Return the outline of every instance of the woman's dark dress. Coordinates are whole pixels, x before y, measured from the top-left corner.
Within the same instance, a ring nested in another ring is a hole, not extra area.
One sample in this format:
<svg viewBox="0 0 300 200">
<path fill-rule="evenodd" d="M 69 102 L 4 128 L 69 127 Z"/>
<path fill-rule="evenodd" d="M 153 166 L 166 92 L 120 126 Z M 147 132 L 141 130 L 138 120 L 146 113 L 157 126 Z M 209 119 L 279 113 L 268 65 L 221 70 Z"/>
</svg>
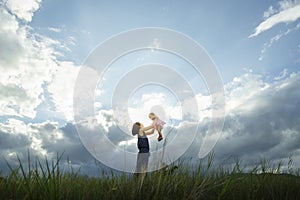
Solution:
<svg viewBox="0 0 300 200">
<path fill-rule="evenodd" d="M 142 136 L 138 136 L 138 141 L 137 145 L 139 150 L 139 153 L 148 153 L 150 148 L 149 147 L 149 143 L 148 139 L 146 135 Z"/>
<path fill-rule="evenodd" d="M 137 144 L 139 151 L 137 158 L 136 173 L 142 173 L 147 171 L 149 156 L 150 156 L 149 149 L 149 143 L 148 139 L 146 135 L 142 136 L 138 136 L 138 142 Z"/>
</svg>

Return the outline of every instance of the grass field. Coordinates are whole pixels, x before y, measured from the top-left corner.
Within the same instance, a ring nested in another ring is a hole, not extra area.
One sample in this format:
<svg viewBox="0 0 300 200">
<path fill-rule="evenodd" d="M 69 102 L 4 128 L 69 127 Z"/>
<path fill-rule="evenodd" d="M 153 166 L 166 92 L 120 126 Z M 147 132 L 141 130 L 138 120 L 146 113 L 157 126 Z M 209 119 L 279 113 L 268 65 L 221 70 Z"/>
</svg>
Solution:
<svg viewBox="0 0 300 200">
<path fill-rule="evenodd" d="M 125 173 L 118 175 L 112 172 L 103 173 L 101 177 L 91 177 L 79 175 L 79 172 L 66 171 L 62 171 L 59 166 L 59 161 L 61 157 L 54 161 L 36 161 L 33 165 L 24 167 L 21 162 L 17 168 L 11 168 L 10 174 L 0 179 L 0 199 L 144 199 L 142 200 L 151 199 L 300 199 L 300 177 L 291 171 L 285 174 L 279 173 L 281 167 L 281 163 L 275 168 L 268 167 L 264 161 L 245 174 L 241 169 L 238 161 L 233 169 L 226 169 L 222 166 L 217 169 L 211 169 L 213 157 L 211 154 L 207 159 L 200 162 L 196 170 L 191 171 L 191 166 L 183 163 L 177 166 L 173 165 L 155 172 L 144 174 L 134 175 Z"/>
</svg>

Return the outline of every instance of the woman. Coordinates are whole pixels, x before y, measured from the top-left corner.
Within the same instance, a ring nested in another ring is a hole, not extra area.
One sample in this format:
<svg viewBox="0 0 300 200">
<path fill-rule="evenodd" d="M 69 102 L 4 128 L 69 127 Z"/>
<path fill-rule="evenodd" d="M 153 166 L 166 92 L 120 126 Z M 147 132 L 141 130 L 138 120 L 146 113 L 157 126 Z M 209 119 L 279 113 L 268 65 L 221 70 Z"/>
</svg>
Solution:
<svg viewBox="0 0 300 200">
<path fill-rule="evenodd" d="M 147 171 L 148 163 L 149 155 L 150 157 L 149 150 L 150 152 L 149 142 L 147 136 L 154 133 L 153 125 L 145 127 L 144 126 L 142 123 L 138 122 L 135 122 L 132 129 L 132 135 L 138 135 L 138 141 L 137 146 L 139 150 L 138 156 L 137 159 L 137 164 L 135 172 L 138 173 L 142 173 Z"/>
</svg>

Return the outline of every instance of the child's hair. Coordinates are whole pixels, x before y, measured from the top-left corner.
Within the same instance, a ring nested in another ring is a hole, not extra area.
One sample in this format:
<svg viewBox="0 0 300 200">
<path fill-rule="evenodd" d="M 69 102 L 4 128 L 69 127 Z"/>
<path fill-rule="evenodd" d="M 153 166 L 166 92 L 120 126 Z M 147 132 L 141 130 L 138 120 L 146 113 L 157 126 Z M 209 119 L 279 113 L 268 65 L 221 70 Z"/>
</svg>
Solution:
<svg viewBox="0 0 300 200">
<path fill-rule="evenodd" d="M 150 115 L 155 116 L 155 113 L 151 112 L 150 112 L 148 116 L 152 116 Z"/>
<path fill-rule="evenodd" d="M 140 122 L 136 122 L 136 124 L 135 122 L 132 128 L 132 135 L 134 136 L 138 134 L 141 127 L 141 123 Z"/>
</svg>

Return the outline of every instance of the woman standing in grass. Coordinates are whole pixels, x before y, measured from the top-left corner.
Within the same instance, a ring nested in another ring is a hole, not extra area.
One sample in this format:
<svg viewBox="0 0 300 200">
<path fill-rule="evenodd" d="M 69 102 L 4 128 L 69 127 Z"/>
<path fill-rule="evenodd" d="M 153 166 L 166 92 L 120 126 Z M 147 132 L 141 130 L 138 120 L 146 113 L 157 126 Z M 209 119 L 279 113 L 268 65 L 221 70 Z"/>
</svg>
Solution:
<svg viewBox="0 0 300 200">
<path fill-rule="evenodd" d="M 149 142 L 147 136 L 154 133 L 154 129 L 153 125 L 145 127 L 144 126 L 142 123 L 138 122 L 135 122 L 132 128 L 132 135 L 138 135 L 138 141 L 137 146 L 139 150 L 138 156 L 137 159 L 136 173 L 140 173 L 145 172 L 147 171 L 149 156 L 150 156 L 149 151 L 150 151 Z"/>
</svg>

